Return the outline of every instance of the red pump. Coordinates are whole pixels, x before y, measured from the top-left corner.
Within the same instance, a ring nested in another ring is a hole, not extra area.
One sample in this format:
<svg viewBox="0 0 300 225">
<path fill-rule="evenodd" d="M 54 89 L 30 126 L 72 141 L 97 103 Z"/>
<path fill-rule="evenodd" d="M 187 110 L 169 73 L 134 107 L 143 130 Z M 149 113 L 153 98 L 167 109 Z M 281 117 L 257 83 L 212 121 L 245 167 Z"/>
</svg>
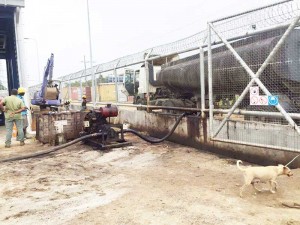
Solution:
<svg viewBox="0 0 300 225">
<path fill-rule="evenodd" d="M 101 115 L 105 118 L 110 117 L 117 117 L 118 115 L 118 110 L 117 106 L 112 105 L 114 106 L 111 105 L 111 104 L 108 104 L 108 105 L 104 107 L 100 107 L 99 112 L 100 110 Z"/>
</svg>

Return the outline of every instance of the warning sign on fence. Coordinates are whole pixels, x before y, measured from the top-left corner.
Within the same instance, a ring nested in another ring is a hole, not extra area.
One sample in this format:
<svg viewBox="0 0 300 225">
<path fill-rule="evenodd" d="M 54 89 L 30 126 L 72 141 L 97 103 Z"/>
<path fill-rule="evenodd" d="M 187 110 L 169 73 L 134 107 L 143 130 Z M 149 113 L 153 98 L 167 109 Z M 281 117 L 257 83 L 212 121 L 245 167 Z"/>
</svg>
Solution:
<svg viewBox="0 0 300 225">
<path fill-rule="evenodd" d="M 253 86 L 255 87 L 250 87 L 250 96 L 258 96 L 259 94 L 259 87 L 257 86 Z"/>
<path fill-rule="evenodd" d="M 268 105 L 268 96 L 259 96 L 259 104 L 262 105 Z"/>
<path fill-rule="evenodd" d="M 259 93 L 259 87 L 257 86 L 252 86 L 254 87 L 250 87 L 250 105 L 269 105 L 274 106 L 278 105 L 279 99 L 278 101 L 278 96 L 270 96 L 264 95 L 260 96 Z"/>
<path fill-rule="evenodd" d="M 279 99 L 278 101 L 278 96 L 268 96 L 268 105 L 273 105 L 274 106 L 278 105 Z"/>
<path fill-rule="evenodd" d="M 257 105 L 258 103 L 258 96 L 250 96 L 250 105 Z"/>
</svg>

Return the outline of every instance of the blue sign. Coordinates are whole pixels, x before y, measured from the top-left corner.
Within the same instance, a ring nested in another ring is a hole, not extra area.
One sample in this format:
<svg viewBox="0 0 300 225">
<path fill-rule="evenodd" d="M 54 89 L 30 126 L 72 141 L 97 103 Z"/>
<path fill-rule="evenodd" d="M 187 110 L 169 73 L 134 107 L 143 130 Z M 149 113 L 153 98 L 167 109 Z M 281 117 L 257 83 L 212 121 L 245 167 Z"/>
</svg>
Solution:
<svg viewBox="0 0 300 225">
<path fill-rule="evenodd" d="M 268 96 L 268 105 L 270 105 L 274 106 L 278 105 L 279 101 L 278 96 Z"/>
</svg>

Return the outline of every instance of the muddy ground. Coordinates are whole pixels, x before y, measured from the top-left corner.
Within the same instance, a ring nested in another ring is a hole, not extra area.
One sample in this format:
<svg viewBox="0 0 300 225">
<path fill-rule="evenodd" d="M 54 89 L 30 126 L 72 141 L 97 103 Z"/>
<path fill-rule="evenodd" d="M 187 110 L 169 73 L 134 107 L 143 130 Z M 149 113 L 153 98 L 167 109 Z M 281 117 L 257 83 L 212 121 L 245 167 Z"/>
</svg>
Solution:
<svg viewBox="0 0 300 225">
<path fill-rule="evenodd" d="M 133 146 L 115 149 L 108 152 L 93 151 L 91 147 L 79 144 L 66 148 L 46 157 L 0 164 L 0 224 L 56 224 L 65 224 L 69 225 L 80 224 L 154 224 L 212 224 L 222 224 L 231 225 L 235 224 L 292 225 L 300 224 L 300 209 L 284 207 L 281 203 L 287 201 L 300 202 L 300 169 L 293 170 L 294 176 L 290 178 L 282 176 L 278 178 L 278 191 L 275 195 L 268 192 L 255 194 L 252 186 L 246 189 L 244 198 L 239 198 L 239 189 L 242 183 L 242 175 L 237 169 L 235 164 L 236 160 L 215 155 L 202 151 L 168 142 L 152 145 L 130 135 L 126 135 L 127 139 L 133 142 Z M 16 141 L 12 149 L 4 149 L 1 142 L 0 157 L 4 157 L 29 153 L 47 148 L 31 140 L 23 147 L 18 147 Z"/>
</svg>

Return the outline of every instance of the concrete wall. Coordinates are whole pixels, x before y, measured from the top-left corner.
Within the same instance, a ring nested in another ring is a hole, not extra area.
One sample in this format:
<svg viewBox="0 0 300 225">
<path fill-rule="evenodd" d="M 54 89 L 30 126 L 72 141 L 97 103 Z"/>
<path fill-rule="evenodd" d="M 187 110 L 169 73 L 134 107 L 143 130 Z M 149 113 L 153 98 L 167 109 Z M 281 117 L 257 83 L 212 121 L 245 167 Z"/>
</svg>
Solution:
<svg viewBox="0 0 300 225">
<path fill-rule="evenodd" d="M 253 121 L 228 121 L 222 129 L 218 136 L 219 138 L 224 139 L 228 139 L 236 141 L 252 143 L 259 145 L 277 146 L 282 148 L 295 149 L 296 152 L 300 145 L 300 137 L 294 128 L 288 125 L 277 124 L 257 122 Z M 213 126 L 216 131 L 221 122 L 220 120 L 214 120 Z M 299 152 L 300 155 L 300 149 Z"/>
<path fill-rule="evenodd" d="M 168 140 L 181 144 L 194 147 L 200 150 L 207 151 L 255 163 L 262 165 L 268 165 L 285 164 L 299 154 L 294 152 L 261 147 L 256 147 L 248 145 L 215 141 L 211 141 L 209 138 L 208 120 L 202 120 L 198 117 L 194 116 L 190 116 L 183 118 L 173 134 Z M 229 122 L 228 126 L 222 129 L 219 137 L 226 138 L 229 133 L 231 139 L 241 140 L 239 137 L 249 138 L 248 140 L 254 143 L 276 145 L 284 147 L 292 147 L 299 146 L 299 138 L 293 140 L 294 135 L 292 130 L 288 131 L 291 134 L 290 139 L 285 140 L 286 135 L 287 133 L 287 126 L 263 124 L 254 125 L 243 122 Z M 148 113 L 145 111 L 138 111 L 120 110 L 119 115 L 118 122 L 122 123 L 127 122 L 131 124 L 131 128 L 142 131 L 147 131 L 152 136 L 160 138 L 167 134 L 174 124 L 178 116 L 164 114 Z M 289 167 L 300 167 L 300 156 Z M 214 123 L 214 131 L 220 122 L 216 120 Z"/>
</svg>

